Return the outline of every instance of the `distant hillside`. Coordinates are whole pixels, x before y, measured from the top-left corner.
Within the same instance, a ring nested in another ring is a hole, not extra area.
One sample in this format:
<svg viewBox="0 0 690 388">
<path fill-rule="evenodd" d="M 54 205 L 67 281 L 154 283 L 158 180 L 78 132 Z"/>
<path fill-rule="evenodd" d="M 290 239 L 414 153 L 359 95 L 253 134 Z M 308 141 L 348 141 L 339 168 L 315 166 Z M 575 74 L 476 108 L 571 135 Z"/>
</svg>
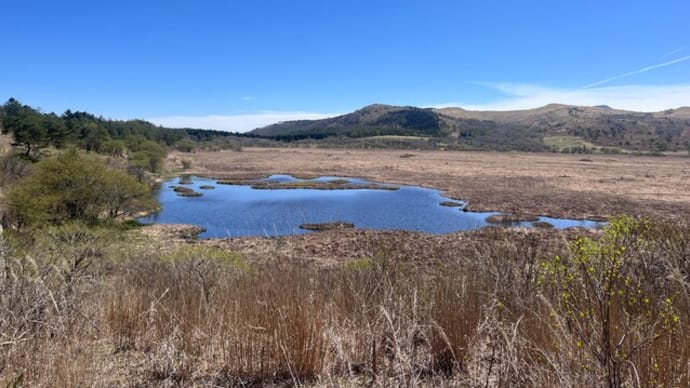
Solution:
<svg viewBox="0 0 690 388">
<path fill-rule="evenodd" d="M 413 136 L 429 138 L 450 148 L 541 151 L 554 150 L 579 152 L 593 148 L 604 148 L 608 151 L 672 151 L 685 150 L 690 139 L 690 108 L 686 107 L 653 113 L 647 113 L 619 110 L 606 106 L 588 107 L 551 104 L 537 109 L 513 111 L 470 111 L 459 108 L 427 109 L 412 107 L 400 107 L 375 104 L 345 115 L 321 120 L 307 120 L 278 123 L 254 130 L 251 134 L 274 139 L 290 141 L 308 139 L 363 138 L 386 135 Z"/>
<path fill-rule="evenodd" d="M 363 108 L 352 113 L 336 117 L 318 120 L 305 120 L 285 122 L 271 125 L 252 131 L 252 134 L 284 140 L 296 140 L 306 138 L 320 139 L 331 136 L 345 136 L 354 138 L 387 135 L 402 135 L 439 136 L 443 135 L 440 116 L 431 109 L 424 109 L 412 107 L 399 107 L 375 104 Z"/>
</svg>

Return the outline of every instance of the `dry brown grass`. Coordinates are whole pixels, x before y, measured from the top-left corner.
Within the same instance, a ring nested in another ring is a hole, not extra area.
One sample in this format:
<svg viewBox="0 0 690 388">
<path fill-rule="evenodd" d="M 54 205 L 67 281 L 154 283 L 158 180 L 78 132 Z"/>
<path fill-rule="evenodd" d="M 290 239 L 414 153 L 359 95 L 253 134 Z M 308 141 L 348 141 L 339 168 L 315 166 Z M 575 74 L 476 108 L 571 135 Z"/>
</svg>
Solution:
<svg viewBox="0 0 690 388">
<path fill-rule="evenodd" d="M 681 223 L 660 222 L 645 228 L 633 227 L 610 247 L 626 249 L 611 295 L 599 286 L 607 273 L 604 259 L 598 278 L 583 276 L 580 254 L 574 241 L 583 236 L 601 242 L 601 231 L 490 228 L 444 235 L 356 230 L 343 230 L 279 238 L 245 238 L 189 243 L 190 228 L 153 226 L 129 235 L 75 227 L 51 229 L 0 245 L 0 386 L 460 386 L 465 387 L 560 386 L 686 386 L 690 385 L 690 230 Z M 588 156 L 588 162 L 574 156 L 477 153 L 415 152 L 415 156 L 401 158 L 399 152 L 248 149 L 242 152 L 194 153 L 193 165 L 200 173 L 231 178 L 282 172 L 307 174 L 361 176 L 385 182 L 437 187 L 480 208 L 569 216 L 606 215 L 622 211 L 638 214 L 657 212 L 660 219 L 677 220 L 688 216 L 687 159 Z M 600 249 L 587 257 L 612 258 L 610 250 Z M 626 298 L 639 289 L 633 304 Z"/>
<path fill-rule="evenodd" d="M 558 254 L 565 269 L 577 270 L 573 240 L 584 232 L 492 229 L 422 240 L 420 244 L 400 244 L 416 234 L 372 232 L 352 235 L 362 255 L 315 265 L 308 253 L 293 249 L 291 258 L 280 256 L 256 261 L 217 243 L 183 244 L 167 253 L 132 249 L 137 240 L 116 243 L 103 234 L 78 228 L 54 231 L 32 239 L 44 242 L 25 252 L 4 252 L 0 288 L 0 347 L 0 386 L 17 380 L 28 386 L 208 386 L 323 385 L 350 386 L 609 386 L 609 363 L 597 359 L 602 341 L 583 342 L 582 331 L 599 340 L 600 319 L 574 321 L 563 311 L 562 287 L 570 283 L 544 282 L 545 270 Z M 629 325 L 628 314 L 637 310 L 612 310 L 609 326 L 630 328 L 624 341 L 637 341 L 647 332 L 662 334 L 636 349 L 628 348 L 618 368 L 620 381 L 627 386 L 683 386 L 688 384 L 690 301 L 690 230 L 666 224 L 652 224 L 648 230 L 635 229 L 619 242 L 628 248 L 624 274 L 634 281 L 644 280 L 642 290 L 655 307 L 671 296 L 679 322 L 662 330 L 650 320 L 638 327 Z M 118 257 L 122 244 L 138 254 Z M 297 237 L 286 238 L 283 245 L 296 247 Z M 576 307 L 586 306 L 584 295 Z M 661 310 L 652 309 L 657 322 Z"/>
<path fill-rule="evenodd" d="M 450 197 L 466 200 L 473 210 L 491 210 L 509 213 L 526 213 L 577 218 L 623 214 L 638 214 L 682 221 L 690 216 L 690 192 L 687 185 L 690 180 L 690 165 L 685 157 L 646 157 L 622 155 L 575 155 L 528 153 L 416 151 L 413 157 L 402 157 L 403 151 L 377 150 L 349 150 L 298 148 L 291 149 L 246 148 L 241 152 L 198 152 L 184 157 L 193 158 L 193 172 L 216 177 L 235 178 L 255 177 L 275 173 L 287 173 L 313 175 L 332 175 L 362 177 L 387 183 L 419 185 L 443 190 Z M 182 157 L 174 153 L 169 156 L 169 166 L 179 168 L 173 161 Z"/>
</svg>

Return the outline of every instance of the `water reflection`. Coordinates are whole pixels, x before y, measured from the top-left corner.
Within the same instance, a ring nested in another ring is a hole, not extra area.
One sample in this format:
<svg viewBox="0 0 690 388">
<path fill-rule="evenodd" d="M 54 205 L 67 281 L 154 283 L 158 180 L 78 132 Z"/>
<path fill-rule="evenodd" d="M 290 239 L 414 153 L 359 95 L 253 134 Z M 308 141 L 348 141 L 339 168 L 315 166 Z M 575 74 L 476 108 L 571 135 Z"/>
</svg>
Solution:
<svg viewBox="0 0 690 388">
<path fill-rule="evenodd" d="M 463 230 L 477 229 L 488 225 L 484 218 L 497 213 L 485 212 L 461 212 L 458 207 L 440 206 L 441 202 L 452 201 L 435 190 L 412 186 L 400 186 L 399 191 L 369 189 L 347 190 L 283 189 L 271 190 L 256 190 L 247 185 L 221 185 L 210 179 L 192 177 L 192 183 L 184 186 L 204 195 L 197 197 L 180 197 L 172 188 L 180 184 L 180 178 L 176 178 L 163 184 L 158 195 L 163 208 L 161 212 L 139 219 L 143 223 L 181 223 L 199 225 L 207 230 L 199 237 L 271 236 L 312 233 L 301 229 L 298 225 L 342 221 L 350 222 L 359 228 L 386 230 L 407 230 L 434 233 L 448 233 Z M 547 222 L 558 228 L 597 226 L 597 222 L 540 217 L 540 221 Z M 371 182 L 361 179 L 334 177 L 319 177 L 312 181 L 325 182 L 345 179 L 354 184 L 366 184 Z M 266 179 L 277 182 L 301 181 L 288 175 L 275 175 Z M 523 222 L 516 225 L 531 226 L 530 222 Z M 201 186 L 214 186 L 214 189 L 201 189 Z"/>
</svg>

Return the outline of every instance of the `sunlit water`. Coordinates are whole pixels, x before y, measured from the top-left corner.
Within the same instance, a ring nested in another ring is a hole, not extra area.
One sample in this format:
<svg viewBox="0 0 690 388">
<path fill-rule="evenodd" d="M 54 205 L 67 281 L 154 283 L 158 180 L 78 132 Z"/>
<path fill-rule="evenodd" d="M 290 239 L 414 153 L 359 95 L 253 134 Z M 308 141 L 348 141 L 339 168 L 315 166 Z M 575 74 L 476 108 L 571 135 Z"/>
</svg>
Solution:
<svg viewBox="0 0 690 388">
<path fill-rule="evenodd" d="M 266 190 L 253 189 L 249 186 L 215 184 L 215 180 L 193 177 L 193 184 L 184 186 L 204 194 L 200 197 L 179 197 L 170 186 L 180 185 L 179 177 L 163 183 L 158 195 L 162 208 L 161 212 L 138 219 L 143 223 L 178 223 L 198 225 L 207 230 L 199 237 L 273 236 L 312 233 L 299 228 L 300 224 L 339 221 L 351 222 L 358 228 L 385 230 L 406 230 L 433 233 L 448 233 L 463 230 L 477 229 L 488 225 L 484 218 L 497 213 L 485 212 L 462 212 L 461 208 L 440 206 L 441 202 L 452 200 L 443 196 L 436 190 L 412 186 L 401 186 L 397 191 L 364 189 L 350 190 L 282 189 Z M 539 221 L 546 221 L 558 228 L 577 227 L 596 227 L 599 223 L 592 221 L 557 219 L 542 217 Z M 296 180 L 290 176 L 275 175 L 266 179 L 282 182 Z M 352 183 L 369 183 L 361 179 L 346 178 Z M 326 181 L 337 177 L 320 177 L 316 181 Z M 512 224 L 518 226 L 531 226 L 530 222 Z M 215 186 L 212 190 L 200 189 L 205 185 Z"/>
</svg>

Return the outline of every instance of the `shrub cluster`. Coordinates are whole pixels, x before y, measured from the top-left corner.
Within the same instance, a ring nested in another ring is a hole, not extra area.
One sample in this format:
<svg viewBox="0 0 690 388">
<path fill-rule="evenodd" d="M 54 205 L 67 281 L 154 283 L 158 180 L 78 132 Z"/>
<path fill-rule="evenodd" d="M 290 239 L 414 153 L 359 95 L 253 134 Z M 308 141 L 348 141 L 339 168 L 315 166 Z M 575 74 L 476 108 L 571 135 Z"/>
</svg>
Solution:
<svg viewBox="0 0 690 388">
<path fill-rule="evenodd" d="M 111 220 L 143 210 L 151 208 L 156 205 L 149 188 L 124 172 L 110 169 L 99 159 L 80 156 L 76 150 L 70 150 L 52 159 L 47 159 L 36 164 L 33 173 L 16 184 L 8 194 L 7 201 L 9 218 L 5 221 L 11 225 L 19 227 L 54 224 L 77 221 L 94 224 L 102 220 Z"/>
</svg>

